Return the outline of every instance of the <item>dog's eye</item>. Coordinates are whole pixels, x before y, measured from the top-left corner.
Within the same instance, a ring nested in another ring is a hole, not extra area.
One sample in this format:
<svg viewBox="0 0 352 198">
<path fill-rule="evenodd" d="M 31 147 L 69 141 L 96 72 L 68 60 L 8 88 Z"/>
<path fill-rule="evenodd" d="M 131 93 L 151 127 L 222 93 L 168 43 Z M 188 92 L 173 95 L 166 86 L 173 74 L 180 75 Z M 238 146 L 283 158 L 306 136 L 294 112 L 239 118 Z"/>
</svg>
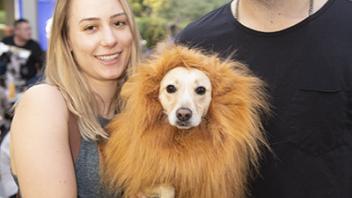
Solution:
<svg viewBox="0 0 352 198">
<path fill-rule="evenodd" d="M 176 87 L 173 85 L 168 85 L 166 88 L 166 89 L 168 93 L 173 93 L 177 91 Z"/>
<path fill-rule="evenodd" d="M 199 88 L 198 86 L 195 90 L 195 92 L 199 95 L 204 95 L 206 91 L 206 88 L 201 86 Z"/>
</svg>

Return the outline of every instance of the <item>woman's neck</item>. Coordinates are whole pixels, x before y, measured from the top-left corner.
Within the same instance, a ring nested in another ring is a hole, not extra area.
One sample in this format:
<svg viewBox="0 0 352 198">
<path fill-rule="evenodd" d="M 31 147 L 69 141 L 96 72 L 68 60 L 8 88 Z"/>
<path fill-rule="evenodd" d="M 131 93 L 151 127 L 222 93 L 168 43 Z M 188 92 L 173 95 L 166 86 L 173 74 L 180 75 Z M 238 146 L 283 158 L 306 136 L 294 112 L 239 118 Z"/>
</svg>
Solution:
<svg viewBox="0 0 352 198">
<path fill-rule="evenodd" d="M 294 25 L 300 22 L 306 18 L 311 14 L 320 9 L 327 1 L 327 0 L 262 0 L 234 0 L 231 5 L 234 16 L 238 18 L 237 20 L 244 25 L 252 29 L 265 32 L 272 32 L 282 30 Z"/>
<path fill-rule="evenodd" d="M 113 100 L 115 99 L 117 88 L 118 85 L 117 80 L 109 81 L 102 81 L 94 80 L 93 82 L 91 79 L 89 83 L 91 88 L 96 95 L 95 99 L 96 99 L 98 107 L 99 115 L 105 118 L 110 118 L 114 115 L 115 111 L 115 110 L 112 106 L 114 102 Z"/>
</svg>

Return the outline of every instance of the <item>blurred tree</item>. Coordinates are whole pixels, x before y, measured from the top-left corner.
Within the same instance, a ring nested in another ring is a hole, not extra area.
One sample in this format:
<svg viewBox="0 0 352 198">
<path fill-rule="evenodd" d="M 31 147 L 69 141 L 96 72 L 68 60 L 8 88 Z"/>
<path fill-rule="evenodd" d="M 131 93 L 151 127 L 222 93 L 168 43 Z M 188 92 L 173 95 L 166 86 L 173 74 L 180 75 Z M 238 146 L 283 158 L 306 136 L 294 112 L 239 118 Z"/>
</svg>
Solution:
<svg viewBox="0 0 352 198">
<path fill-rule="evenodd" d="M 145 0 L 131 0 L 129 1 L 130 3 L 132 11 L 133 9 L 134 14 L 137 18 L 142 17 L 146 15 L 149 15 L 150 11 L 150 7 L 143 1 Z"/>
<path fill-rule="evenodd" d="M 169 20 L 175 24 L 177 24 L 182 28 L 189 23 L 194 20 L 202 16 L 208 12 L 225 3 L 227 1 L 221 0 L 169 0 L 164 5 L 163 9 L 161 9 L 159 14 L 160 16 Z"/>
<path fill-rule="evenodd" d="M 164 18 L 151 16 L 152 17 L 138 17 L 137 16 L 136 21 L 139 27 L 140 32 L 143 39 L 146 40 L 146 45 L 145 47 L 149 49 L 154 47 L 158 42 L 164 39 L 167 33 L 166 30 L 166 26 L 167 22 Z"/>
<path fill-rule="evenodd" d="M 166 38 L 166 37 L 169 32 L 169 27 L 175 26 L 179 29 L 183 28 L 187 24 L 203 15 L 217 7 L 229 1 L 230 0 L 129 0 L 130 4 L 135 15 L 136 16 L 136 20 L 141 32 L 142 38 L 147 41 L 146 47 L 151 48 L 155 46 L 157 42 Z"/>
<path fill-rule="evenodd" d="M 170 0 L 145 0 L 146 4 L 150 6 L 153 11 L 152 15 L 153 14 L 159 15 L 157 14 L 163 9 L 165 4 L 168 4 L 166 3 Z"/>
</svg>

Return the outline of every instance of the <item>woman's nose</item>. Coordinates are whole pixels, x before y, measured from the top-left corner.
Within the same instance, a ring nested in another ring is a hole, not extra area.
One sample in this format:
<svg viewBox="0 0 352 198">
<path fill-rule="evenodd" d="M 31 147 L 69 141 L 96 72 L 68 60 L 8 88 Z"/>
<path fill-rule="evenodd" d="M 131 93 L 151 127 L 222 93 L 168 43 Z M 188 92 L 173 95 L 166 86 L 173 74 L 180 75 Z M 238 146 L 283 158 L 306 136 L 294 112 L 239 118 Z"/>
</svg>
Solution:
<svg viewBox="0 0 352 198">
<path fill-rule="evenodd" d="M 101 41 L 101 45 L 105 47 L 112 47 L 116 45 L 117 43 L 117 39 L 115 34 L 112 28 L 110 27 L 108 27 L 103 29 Z"/>
</svg>

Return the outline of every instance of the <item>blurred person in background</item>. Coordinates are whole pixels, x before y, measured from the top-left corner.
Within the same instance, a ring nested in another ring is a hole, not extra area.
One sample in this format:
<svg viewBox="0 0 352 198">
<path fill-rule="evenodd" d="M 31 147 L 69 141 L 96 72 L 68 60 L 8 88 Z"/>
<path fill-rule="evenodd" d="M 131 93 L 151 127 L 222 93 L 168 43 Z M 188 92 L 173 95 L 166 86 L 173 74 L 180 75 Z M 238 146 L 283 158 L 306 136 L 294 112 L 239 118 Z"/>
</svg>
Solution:
<svg viewBox="0 0 352 198">
<path fill-rule="evenodd" d="M 218 53 L 225 58 L 229 57 L 244 62 L 257 75 L 266 81 L 272 104 L 272 116 L 266 119 L 265 128 L 273 153 L 264 153 L 259 175 L 252 184 L 252 198 L 352 198 L 352 50 L 352 0 L 233 0 L 233 1 L 209 13 L 198 20 L 192 23 L 181 32 L 176 39 L 178 43 Z"/>
<path fill-rule="evenodd" d="M 43 66 L 44 58 L 44 53 L 40 46 L 38 42 L 32 39 L 32 32 L 30 24 L 28 20 L 24 19 L 19 19 L 14 22 L 14 35 L 3 38 L 2 42 L 7 45 L 13 46 L 29 50 L 31 53 L 28 59 L 25 64 L 21 68 L 21 75 L 23 79 L 27 82 L 35 78 L 39 75 Z"/>
</svg>

